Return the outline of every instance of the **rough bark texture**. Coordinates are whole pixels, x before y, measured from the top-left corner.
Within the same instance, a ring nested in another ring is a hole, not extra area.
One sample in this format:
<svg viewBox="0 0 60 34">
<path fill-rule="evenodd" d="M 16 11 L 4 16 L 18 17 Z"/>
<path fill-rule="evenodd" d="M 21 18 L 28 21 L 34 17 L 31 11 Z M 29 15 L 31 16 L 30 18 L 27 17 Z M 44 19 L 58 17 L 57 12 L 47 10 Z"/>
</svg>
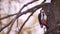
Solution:
<svg viewBox="0 0 60 34">
<path fill-rule="evenodd" d="M 44 9 L 46 14 L 48 18 L 47 19 L 47 24 L 49 28 L 48 29 L 45 34 L 60 34 L 60 0 L 52 0 L 51 4 L 47 4 L 42 8 Z"/>
</svg>

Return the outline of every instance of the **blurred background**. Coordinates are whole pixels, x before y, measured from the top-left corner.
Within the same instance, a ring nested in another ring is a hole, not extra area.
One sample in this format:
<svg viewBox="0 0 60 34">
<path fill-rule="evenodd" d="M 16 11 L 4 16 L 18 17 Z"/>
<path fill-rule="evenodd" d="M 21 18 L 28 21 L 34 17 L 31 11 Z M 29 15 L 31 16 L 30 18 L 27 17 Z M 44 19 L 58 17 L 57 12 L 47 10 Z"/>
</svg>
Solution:
<svg viewBox="0 0 60 34">
<path fill-rule="evenodd" d="M 19 11 L 23 6 L 23 5 L 28 3 L 29 2 L 34 1 L 32 0 L 1 0 L 0 3 L 0 18 L 11 14 L 15 14 L 15 13 L 19 12 Z M 39 9 L 33 14 L 34 15 L 30 17 L 30 18 L 23 28 L 20 34 L 44 34 L 44 28 L 46 27 L 42 28 L 40 27 L 38 19 L 38 15 L 40 12 L 40 11 L 42 8 Z M 28 14 L 25 14 L 18 18 L 15 22 L 10 32 L 10 34 L 17 34 L 18 31 L 21 26 L 31 13 L 26 13 Z M 2 27 L 3 27 L 9 23 L 15 16 L 14 16 L 1 20 L 0 21 L 0 30 L 1 28 Z M 44 0 L 40 0 L 38 1 L 37 1 L 29 5 L 22 10 L 22 12 L 28 10 L 28 9 L 33 7 L 37 5 L 42 3 Z M 1 34 L 6 34 L 9 28 L 8 26 L 7 28 L 6 28 L 1 32 L 0 33 Z M 52 0 L 47 0 L 46 3 L 48 3 Z M 45 17 L 46 19 L 46 16 Z"/>
</svg>

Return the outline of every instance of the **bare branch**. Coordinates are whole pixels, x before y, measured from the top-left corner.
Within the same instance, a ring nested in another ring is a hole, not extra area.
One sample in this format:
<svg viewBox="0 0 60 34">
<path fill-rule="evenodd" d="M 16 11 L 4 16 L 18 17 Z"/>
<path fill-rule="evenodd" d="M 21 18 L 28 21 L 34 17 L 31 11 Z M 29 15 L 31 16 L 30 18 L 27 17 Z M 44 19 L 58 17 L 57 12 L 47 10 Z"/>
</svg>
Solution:
<svg viewBox="0 0 60 34">
<path fill-rule="evenodd" d="M 13 14 L 0 18 L 0 20 L 2 20 L 9 17 L 16 15 L 18 14 L 16 13 L 14 14 Z"/>
<path fill-rule="evenodd" d="M 22 9 L 28 5 L 33 3 L 34 2 L 38 1 L 39 0 L 34 0 L 26 4 L 20 9 L 19 14 L 22 10 Z"/>
<path fill-rule="evenodd" d="M 15 18 L 11 20 L 11 22 L 1 29 L 0 32 L 5 28 L 9 26 L 10 24 L 15 22 L 16 19 L 20 17 L 20 16 L 29 12 L 34 12 L 32 10 L 36 9 L 34 8 L 38 9 L 44 6 L 45 5 L 47 5 L 43 3 L 41 4 L 40 4 L 36 6 L 25 11 L 21 13 L 18 13 Z M 46 3 L 49 4 L 51 3 Z"/>
<path fill-rule="evenodd" d="M 29 19 L 34 13 L 33 11 L 31 14 L 22 25 L 18 32 L 18 34 L 20 34 L 21 31 L 24 26 Z"/>
<path fill-rule="evenodd" d="M 13 14 L 0 18 L 0 20 L 10 17 L 16 15 L 22 11 L 22 9 L 28 5 L 33 3 L 34 2 L 38 1 L 39 0 L 35 0 L 33 1 L 32 1 L 26 4 L 22 7 L 18 13 Z"/>
<path fill-rule="evenodd" d="M 15 23 L 11 23 L 11 27 L 10 25 L 9 29 L 6 34 L 9 34 L 14 24 Z"/>
<path fill-rule="evenodd" d="M 36 1 L 33 1 L 27 4 L 22 7 L 18 14 L 14 14 L 6 16 L 7 17 L 0 18 L 0 20 L 7 18 L 14 15 L 19 15 L 23 8 L 27 6 L 27 5 L 32 3 Z M 18 17 L 14 19 L 12 19 L 12 21 L 0 30 L 0 32 L 5 28 L 11 24 L 11 23 L 15 23 L 14 22 Z M 10 31 L 11 30 L 11 26 L 9 30 Z M 21 14 L 22 15 L 24 12 Z"/>
</svg>

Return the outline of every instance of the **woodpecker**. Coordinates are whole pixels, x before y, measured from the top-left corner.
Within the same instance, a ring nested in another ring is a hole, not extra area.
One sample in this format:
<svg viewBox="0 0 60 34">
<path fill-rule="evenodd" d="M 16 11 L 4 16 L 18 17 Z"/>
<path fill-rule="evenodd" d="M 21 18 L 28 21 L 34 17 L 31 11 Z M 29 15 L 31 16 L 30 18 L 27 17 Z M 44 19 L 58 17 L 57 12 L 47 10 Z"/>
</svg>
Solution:
<svg viewBox="0 0 60 34">
<path fill-rule="evenodd" d="M 41 10 L 38 16 L 39 23 L 42 29 L 44 25 L 45 26 L 47 27 L 45 28 L 48 28 L 46 18 L 47 18 L 44 12 L 44 10 Z"/>
</svg>

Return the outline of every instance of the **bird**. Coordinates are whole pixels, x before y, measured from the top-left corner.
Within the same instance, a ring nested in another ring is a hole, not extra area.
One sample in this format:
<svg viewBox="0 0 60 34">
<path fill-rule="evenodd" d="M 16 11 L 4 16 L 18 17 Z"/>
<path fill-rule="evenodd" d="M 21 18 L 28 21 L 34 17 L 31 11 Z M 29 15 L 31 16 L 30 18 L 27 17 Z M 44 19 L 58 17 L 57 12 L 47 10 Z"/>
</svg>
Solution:
<svg viewBox="0 0 60 34">
<path fill-rule="evenodd" d="M 38 20 L 41 27 L 42 29 L 44 25 L 45 26 L 47 27 L 45 28 L 48 28 L 47 24 L 47 20 L 44 18 L 46 18 L 45 15 L 46 17 L 44 10 L 42 9 L 38 15 Z"/>
</svg>

